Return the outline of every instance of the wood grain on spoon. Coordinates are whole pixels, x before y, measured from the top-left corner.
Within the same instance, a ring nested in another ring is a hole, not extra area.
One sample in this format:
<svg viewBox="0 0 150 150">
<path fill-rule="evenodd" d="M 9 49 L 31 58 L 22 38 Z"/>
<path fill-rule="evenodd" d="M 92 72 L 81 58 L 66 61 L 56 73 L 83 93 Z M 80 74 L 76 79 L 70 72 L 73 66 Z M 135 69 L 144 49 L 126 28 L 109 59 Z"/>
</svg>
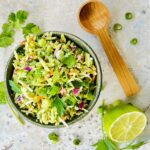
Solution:
<svg viewBox="0 0 150 150">
<path fill-rule="evenodd" d="M 110 19 L 108 10 L 104 4 L 96 0 L 91 0 L 82 5 L 79 11 L 78 18 L 80 24 L 83 29 L 91 33 L 96 35 L 101 42 L 105 51 L 106 54 L 111 64 L 114 71 L 115 72 L 126 95 L 127 96 L 131 96 L 135 94 L 139 91 L 139 87 L 135 80 L 133 76 L 127 67 L 125 63 L 117 50 L 117 49 L 109 35 L 108 30 L 109 21 Z"/>
</svg>

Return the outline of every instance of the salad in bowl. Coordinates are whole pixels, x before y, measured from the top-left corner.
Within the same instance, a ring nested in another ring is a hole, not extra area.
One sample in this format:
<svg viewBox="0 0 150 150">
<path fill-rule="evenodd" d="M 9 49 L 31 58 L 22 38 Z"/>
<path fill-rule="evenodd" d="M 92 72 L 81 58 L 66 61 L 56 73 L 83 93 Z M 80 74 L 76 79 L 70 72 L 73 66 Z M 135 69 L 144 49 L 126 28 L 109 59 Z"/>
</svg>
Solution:
<svg viewBox="0 0 150 150">
<path fill-rule="evenodd" d="M 100 65 L 98 61 L 96 56 L 89 46 L 83 41 L 75 36 L 67 33 L 51 32 L 46 32 L 38 36 L 31 35 L 27 36 L 25 41 L 21 42 L 20 46 L 15 50 L 8 63 L 6 70 L 6 74 L 5 78 L 8 98 L 11 103 L 24 117 L 33 122 L 41 125 L 50 127 L 55 126 L 67 126 L 71 124 L 84 117 L 92 108 L 96 102 L 99 96 L 101 87 L 102 77 Z"/>
</svg>

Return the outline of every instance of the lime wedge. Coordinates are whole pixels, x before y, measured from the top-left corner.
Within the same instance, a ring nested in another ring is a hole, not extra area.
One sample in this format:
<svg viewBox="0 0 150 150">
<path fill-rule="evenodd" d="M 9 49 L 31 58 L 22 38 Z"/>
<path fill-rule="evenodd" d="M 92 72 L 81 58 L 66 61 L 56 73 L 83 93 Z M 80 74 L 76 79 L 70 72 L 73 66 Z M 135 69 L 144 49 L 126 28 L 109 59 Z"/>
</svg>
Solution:
<svg viewBox="0 0 150 150">
<path fill-rule="evenodd" d="M 112 140 L 119 143 L 126 142 L 128 142 L 134 139 L 139 135 L 141 134 L 145 127 L 147 123 L 147 119 L 144 113 L 140 110 L 132 105 L 123 103 L 107 111 L 105 115 L 104 116 L 104 128 L 106 132 L 111 139 Z"/>
</svg>

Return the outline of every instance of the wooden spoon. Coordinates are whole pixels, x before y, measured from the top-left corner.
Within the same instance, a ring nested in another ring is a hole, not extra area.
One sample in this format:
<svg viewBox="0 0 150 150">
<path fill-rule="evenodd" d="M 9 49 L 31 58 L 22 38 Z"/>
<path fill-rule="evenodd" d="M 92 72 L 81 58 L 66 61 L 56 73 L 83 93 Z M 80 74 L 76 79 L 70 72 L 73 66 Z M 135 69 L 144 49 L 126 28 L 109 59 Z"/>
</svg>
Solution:
<svg viewBox="0 0 150 150">
<path fill-rule="evenodd" d="M 118 52 L 108 32 L 108 26 L 110 18 L 108 10 L 104 4 L 96 0 L 90 0 L 81 6 L 81 7 L 78 14 L 78 19 L 80 24 L 82 28 L 91 33 L 96 35 L 101 42 L 105 51 L 106 54 L 113 68 L 114 72 L 115 72 L 126 95 L 127 96 L 131 96 L 135 94 L 139 91 L 139 87 L 134 79 L 132 74 L 131 74 L 122 58 Z"/>
</svg>

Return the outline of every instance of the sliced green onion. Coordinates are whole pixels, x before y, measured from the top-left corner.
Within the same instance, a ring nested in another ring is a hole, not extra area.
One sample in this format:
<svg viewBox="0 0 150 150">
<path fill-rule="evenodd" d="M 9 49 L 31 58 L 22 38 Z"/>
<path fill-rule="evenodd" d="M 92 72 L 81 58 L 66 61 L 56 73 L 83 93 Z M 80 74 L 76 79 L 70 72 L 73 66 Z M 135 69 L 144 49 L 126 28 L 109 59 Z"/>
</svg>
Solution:
<svg viewBox="0 0 150 150">
<path fill-rule="evenodd" d="M 128 12 L 125 14 L 125 18 L 128 20 L 132 19 L 133 18 L 133 14 L 130 12 Z"/>
<path fill-rule="evenodd" d="M 136 38 L 132 38 L 134 39 L 131 39 L 130 43 L 133 45 L 136 45 L 138 43 L 138 39 Z"/>
<path fill-rule="evenodd" d="M 115 31 L 122 30 L 122 25 L 118 23 L 114 24 L 113 28 L 114 30 Z"/>
<path fill-rule="evenodd" d="M 73 140 L 73 144 L 75 145 L 79 145 L 81 141 L 79 141 L 81 140 L 77 138 Z"/>
<path fill-rule="evenodd" d="M 56 144 L 58 142 L 59 138 L 59 136 L 55 133 L 50 133 L 48 136 L 49 140 L 51 140 L 53 144 Z"/>
</svg>

